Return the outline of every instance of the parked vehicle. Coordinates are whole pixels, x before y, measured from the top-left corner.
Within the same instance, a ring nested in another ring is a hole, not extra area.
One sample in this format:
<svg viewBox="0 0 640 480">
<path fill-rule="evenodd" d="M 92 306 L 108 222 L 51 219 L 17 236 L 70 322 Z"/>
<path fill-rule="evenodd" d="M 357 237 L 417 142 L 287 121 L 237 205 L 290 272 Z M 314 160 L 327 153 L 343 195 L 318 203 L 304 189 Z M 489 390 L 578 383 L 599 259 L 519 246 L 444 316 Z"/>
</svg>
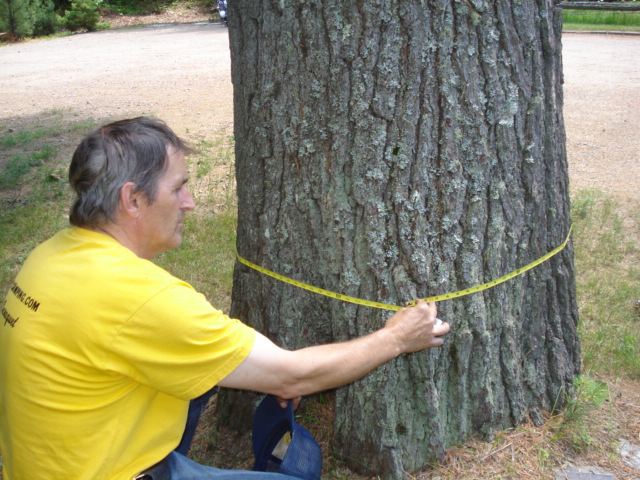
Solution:
<svg viewBox="0 0 640 480">
<path fill-rule="evenodd" d="M 218 0 L 217 5 L 217 9 L 221 22 L 226 26 L 228 26 L 227 3 L 227 0 Z"/>
</svg>

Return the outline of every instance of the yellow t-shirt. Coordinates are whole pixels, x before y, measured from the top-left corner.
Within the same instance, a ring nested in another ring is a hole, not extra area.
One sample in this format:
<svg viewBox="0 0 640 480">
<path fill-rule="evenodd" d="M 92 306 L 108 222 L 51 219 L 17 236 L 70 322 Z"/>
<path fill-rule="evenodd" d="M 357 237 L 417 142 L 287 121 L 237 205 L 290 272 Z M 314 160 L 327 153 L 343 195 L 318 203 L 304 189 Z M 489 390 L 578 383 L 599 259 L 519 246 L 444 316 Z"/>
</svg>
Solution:
<svg viewBox="0 0 640 480">
<path fill-rule="evenodd" d="M 62 231 L 41 245 L 30 255 L 9 291 L 2 309 L 3 321 L 0 331 L 0 446 L 4 462 L 4 480 L 110 479 L 126 480 L 165 457 L 179 442 L 184 429 L 189 400 L 207 391 L 237 367 L 248 356 L 256 335 L 251 328 L 218 312 L 193 288 L 147 260 L 143 260 L 108 236 L 77 228 Z"/>
</svg>

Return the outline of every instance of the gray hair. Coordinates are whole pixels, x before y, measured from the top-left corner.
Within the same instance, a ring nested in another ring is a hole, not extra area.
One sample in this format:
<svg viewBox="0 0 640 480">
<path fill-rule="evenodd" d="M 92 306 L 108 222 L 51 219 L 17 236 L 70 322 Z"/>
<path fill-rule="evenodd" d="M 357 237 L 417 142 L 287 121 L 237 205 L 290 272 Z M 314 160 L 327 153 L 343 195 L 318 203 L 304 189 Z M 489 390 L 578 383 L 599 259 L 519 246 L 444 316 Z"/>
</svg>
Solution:
<svg viewBox="0 0 640 480">
<path fill-rule="evenodd" d="M 181 139 L 162 121 L 145 117 L 137 117 L 108 124 L 89 133 L 81 142 L 74 153 L 69 171 L 69 182 L 78 197 L 70 209 L 70 224 L 81 227 L 97 227 L 113 221 L 118 208 L 120 190 L 125 183 L 130 182 L 135 184 L 134 191 L 144 193 L 151 204 L 156 198 L 158 181 L 166 170 L 168 157 L 167 148 L 172 147 L 185 154 L 192 152 L 191 148 Z"/>
</svg>

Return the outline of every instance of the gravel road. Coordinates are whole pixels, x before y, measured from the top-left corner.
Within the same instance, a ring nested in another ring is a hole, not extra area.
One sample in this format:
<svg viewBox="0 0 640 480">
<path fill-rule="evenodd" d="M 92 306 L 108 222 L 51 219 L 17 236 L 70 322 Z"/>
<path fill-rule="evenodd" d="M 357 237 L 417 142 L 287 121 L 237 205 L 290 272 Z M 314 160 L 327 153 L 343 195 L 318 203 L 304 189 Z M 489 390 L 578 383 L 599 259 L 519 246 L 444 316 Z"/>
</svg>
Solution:
<svg viewBox="0 0 640 480">
<path fill-rule="evenodd" d="M 164 119 L 181 135 L 205 136 L 212 132 L 232 128 L 232 90 L 227 29 L 218 23 L 168 25 L 90 33 L 10 45 L 0 47 L 0 131 L 37 121 L 40 112 L 56 109 L 71 112 L 74 116 L 102 120 L 144 114 L 152 114 Z M 600 188 L 622 199 L 638 199 L 640 188 L 640 64 L 640 35 L 570 34 L 564 34 L 565 114 L 571 185 L 572 189 L 589 187 Z"/>
</svg>

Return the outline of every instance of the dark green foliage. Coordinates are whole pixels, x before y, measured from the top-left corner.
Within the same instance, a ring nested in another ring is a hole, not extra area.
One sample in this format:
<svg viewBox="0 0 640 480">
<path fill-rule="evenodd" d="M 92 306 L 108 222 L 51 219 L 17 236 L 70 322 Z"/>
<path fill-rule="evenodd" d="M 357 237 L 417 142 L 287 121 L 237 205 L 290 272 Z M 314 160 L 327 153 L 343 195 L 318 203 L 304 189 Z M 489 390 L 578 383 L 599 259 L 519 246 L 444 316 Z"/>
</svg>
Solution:
<svg viewBox="0 0 640 480">
<path fill-rule="evenodd" d="M 31 36 L 46 35 L 54 33 L 58 30 L 59 24 L 59 20 L 54 12 L 55 6 L 53 0 L 0 0 L 0 30 L 8 33 L 15 39 Z"/>
<path fill-rule="evenodd" d="M 56 12 L 61 12 L 67 10 L 71 8 L 71 0 L 53 0 Z"/>
<path fill-rule="evenodd" d="M 53 0 L 42 0 L 42 7 L 35 14 L 34 19 L 33 36 L 40 36 L 51 35 L 57 32 L 60 28 L 61 24 L 60 17 L 54 12 L 55 6 Z"/>
<path fill-rule="evenodd" d="M 33 30 L 34 18 L 34 3 L 30 0 L 0 0 L 0 30 L 8 33 L 14 38 L 19 38 L 31 35 Z"/>
<path fill-rule="evenodd" d="M 103 4 L 104 8 L 118 12 L 125 15 L 138 15 L 145 14 L 160 13 L 175 3 L 177 3 L 173 0 L 106 0 Z"/>
<path fill-rule="evenodd" d="M 71 9 L 64 15 L 64 24 L 65 28 L 71 31 L 85 30 L 90 31 L 97 31 L 100 17 L 98 10 L 98 0 L 72 0 L 71 5 Z"/>
</svg>

